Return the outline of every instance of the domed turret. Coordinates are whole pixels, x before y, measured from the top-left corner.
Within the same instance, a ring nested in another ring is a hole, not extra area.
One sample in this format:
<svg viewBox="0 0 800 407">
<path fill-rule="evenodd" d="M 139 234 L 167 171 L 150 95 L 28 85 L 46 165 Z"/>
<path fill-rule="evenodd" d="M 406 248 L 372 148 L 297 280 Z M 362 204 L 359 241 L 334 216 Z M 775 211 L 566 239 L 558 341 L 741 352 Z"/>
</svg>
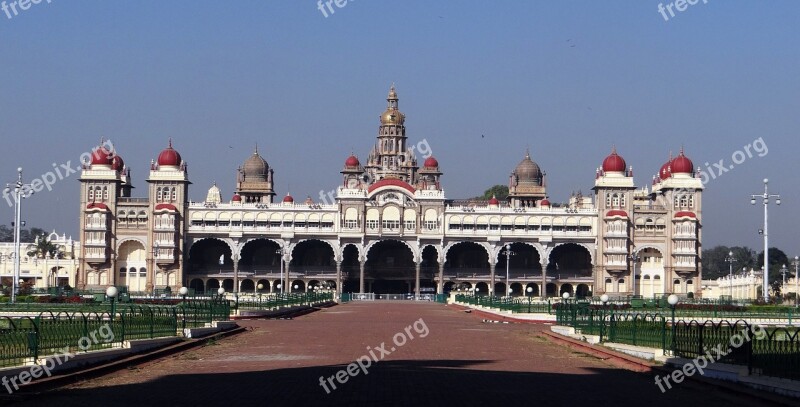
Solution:
<svg viewBox="0 0 800 407">
<path fill-rule="evenodd" d="M 182 160 L 181 156 L 177 150 L 173 149 L 172 142 L 170 138 L 168 147 L 161 152 L 158 157 L 157 162 L 159 166 L 172 166 L 176 167 L 181 165 Z"/>
<path fill-rule="evenodd" d="M 494 194 L 491 199 L 489 201 L 489 205 L 492 206 L 499 206 L 499 201 Z"/>
<path fill-rule="evenodd" d="M 672 161 L 671 165 L 673 174 L 692 174 L 694 167 L 692 162 L 689 158 L 684 155 L 683 149 L 681 149 L 680 154 L 674 159 Z"/>
<path fill-rule="evenodd" d="M 110 151 L 103 145 L 101 145 L 93 150 L 91 157 L 91 165 L 104 165 L 113 166 L 114 153 Z"/>
<path fill-rule="evenodd" d="M 435 157 L 431 156 L 424 161 L 424 162 L 423 166 L 427 168 L 438 168 L 439 164 Z"/>
<path fill-rule="evenodd" d="M 538 186 L 542 184 L 542 173 L 539 166 L 530 158 L 529 152 L 526 151 L 526 157 L 515 167 L 514 173 L 518 178 L 520 184 L 534 184 Z"/>
<path fill-rule="evenodd" d="M 616 153 L 616 148 L 613 148 L 611 154 L 605 158 L 602 164 L 602 168 L 604 172 L 625 172 L 626 168 L 626 163 L 624 159 Z"/>
<path fill-rule="evenodd" d="M 294 200 L 292 196 L 288 193 L 287 194 L 283 199 L 282 202 L 285 203 L 294 203 Z"/>
<path fill-rule="evenodd" d="M 387 109 L 382 115 L 381 113 L 380 120 L 382 125 L 403 125 L 405 117 L 405 115 L 398 110 L 398 97 L 394 85 L 392 85 L 389 92 L 387 99 L 388 104 Z"/>
<path fill-rule="evenodd" d="M 358 159 L 355 155 L 351 155 L 346 159 L 345 163 L 345 167 L 356 167 L 360 166 L 360 163 Z"/>
<path fill-rule="evenodd" d="M 242 166 L 242 171 L 246 181 L 267 181 L 267 176 L 269 168 L 268 163 L 260 155 L 256 146 L 254 153 L 246 159 Z"/>
</svg>

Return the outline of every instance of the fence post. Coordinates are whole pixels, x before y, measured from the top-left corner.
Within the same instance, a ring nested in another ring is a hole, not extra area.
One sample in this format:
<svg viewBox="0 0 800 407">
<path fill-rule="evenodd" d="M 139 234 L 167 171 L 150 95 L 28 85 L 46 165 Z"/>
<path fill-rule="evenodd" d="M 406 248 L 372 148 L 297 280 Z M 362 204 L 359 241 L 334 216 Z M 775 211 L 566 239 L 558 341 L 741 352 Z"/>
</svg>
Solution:
<svg viewBox="0 0 800 407">
<path fill-rule="evenodd" d="M 151 339 L 154 338 L 154 323 L 155 325 L 154 317 L 154 313 L 152 308 L 149 308 L 150 320 L 150 337 Z"/>
</svg>

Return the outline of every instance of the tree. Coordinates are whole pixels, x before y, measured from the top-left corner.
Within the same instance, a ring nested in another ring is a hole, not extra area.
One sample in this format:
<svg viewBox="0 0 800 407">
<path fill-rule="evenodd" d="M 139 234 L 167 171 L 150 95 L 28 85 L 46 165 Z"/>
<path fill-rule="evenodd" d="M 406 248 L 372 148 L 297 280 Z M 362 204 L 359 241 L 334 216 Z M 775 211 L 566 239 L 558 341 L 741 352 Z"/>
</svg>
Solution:
<svg viewBox="0 0 800 407">
<path fill-rule="evenodd" d="M 508 186 L 499 184 L 491 187 L 484 192 L 482 196 L 477 197 L 474 199 L 478 199 L 489 200 L 494 196 L 498 200 L 502 201 L 507 199 L 509 193 Z"/>
<path fill-rule="evenodd" d="M 44 229 L 33 227 L 30 229 L 20 229 L 20 241 L 24 243 L 34 243 L 37 236 L 40 236 L 46 233 Z M 6 225 L 0 225 L 0 242 L 14 242 L 14 232 L 13 228 Z"/>
<path fill-rule="evenodd" d="M 29 257 L 43 258 L 47 257 L 60 258 L 63 256 L 62 250 L 55 244 L 51 241 L 47 239 L 47 235 L 45 233 L 41 233 L 35 241 L 31 248 L 27 253 Z"/>
<path fill-rule="evenodd" d="M 703 250 L 703 279 L 715 279 L 720 277 L 727 276 L 730 272 L 730 265 L 726 260 L 731 252 L 733 252 L 733 273 L 736 274 L 744 267 L 751 268 L 755 263 L 754 251 L 746 247 L 738 247 L 717 246 L 712 248 Z"/>
<path fill-rule="evenodd" d="M 781 250 L 774 247 L 770 247 L 768 252 L 769 254 L 768 260 L 769 266 L 769 276 L 770 286 L 774 289 L 782 284 L 782 277 L 780 270 L 785 264 L 788 268 L 791 263 L 787 255 Z M 764 253 L 762 250 L 758 255 L 756 266 L 759 269 L 763 268 L 764 258 Z"/>
</svg>

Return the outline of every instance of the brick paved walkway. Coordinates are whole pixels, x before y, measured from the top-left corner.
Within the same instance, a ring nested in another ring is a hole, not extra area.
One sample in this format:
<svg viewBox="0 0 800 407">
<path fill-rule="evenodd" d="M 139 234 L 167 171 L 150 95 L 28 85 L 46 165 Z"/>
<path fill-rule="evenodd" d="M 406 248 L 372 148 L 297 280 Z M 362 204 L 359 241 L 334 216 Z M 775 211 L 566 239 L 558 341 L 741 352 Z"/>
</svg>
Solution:
<svg viewBox="0 0 800 407">
<path fill-rule="evenodd" d="M 716 406 L 757 405 L 735 399 L 724 399 L 718 393 L 684 383 L 663 395 L 654 385 L 654 374 L 641 374 L 618 369 L 600 360 L 582 355 L 534 337 L 533 332 L 544 327 L 527 324 L 485 324 L 477 317 L 440 304 L 388 303 L 349 303 L 292 320 L 240 321 L 252 331 L 191 351 L 138 368 L 119 372 L 56 392 L 39 396 L 15 405 L 51 406 L 229 406 L 242 405 L 285 406 L 339 405 L 364 406 L 440 406 L 509 405 L 670 406 L 693 405 Z M 342 384 L 332 379 L 337 388 L 328 394 L 319 382 L 320 376 L 330 377 L 371 350 L 379 358 L 381 343 L 386 343 L 384 359 Z M 406 339 L 404 346 L 396 346 L 392 339 Z"/>
</svg>

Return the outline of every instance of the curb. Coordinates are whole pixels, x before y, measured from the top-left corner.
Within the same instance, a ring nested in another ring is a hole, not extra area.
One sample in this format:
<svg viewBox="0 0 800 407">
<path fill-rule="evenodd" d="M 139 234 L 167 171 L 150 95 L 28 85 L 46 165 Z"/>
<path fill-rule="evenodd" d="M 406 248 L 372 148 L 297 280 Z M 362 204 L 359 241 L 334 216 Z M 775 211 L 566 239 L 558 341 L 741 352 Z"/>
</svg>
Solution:
<svg viewBox="0 0 800 407">
<path fill-rule="evenodd" d="M 78 382 L 91 379 L 129 367 L 146 363 L 188 350 L 205 344 L 209 341 L 239 334 L 248 331 L 243 327 L 237 327 L 230 330 L 217 333 L 206 337 L 195 339 L 188 339 L 173 345 L 140 354 L 129 356 L 119 360 L 97 366 L 91 366 L 38 380 L 22 387 L 12 395 L 5 397 L 0 397 L 0 400 L 22 400 L 46 392 L 56 390 L 61 387 Z"/>
<path fill-rule="evenodd" d="M 651 373 L 665 375 L 669 374 L 678 369 L 650 363 L 634 357 L 601 347 L 596 346 L 548 331 L 542 331 L 539 336 L 554 343 L 598 358 L 621 368 L 641 373 Z M 710 387 L 719 390 L 719 394 L 726 394 L 730 396 L 731 400 L 742 401 L 742 398 L 755 402 L 768 402 L 772 405 L 789 406 L 798 406 L 798 400 L 773 393 L 764 393 L 752 388 L 701 376 L 687 376 L 684 382 L 702 390 Z"/>
</svg>

